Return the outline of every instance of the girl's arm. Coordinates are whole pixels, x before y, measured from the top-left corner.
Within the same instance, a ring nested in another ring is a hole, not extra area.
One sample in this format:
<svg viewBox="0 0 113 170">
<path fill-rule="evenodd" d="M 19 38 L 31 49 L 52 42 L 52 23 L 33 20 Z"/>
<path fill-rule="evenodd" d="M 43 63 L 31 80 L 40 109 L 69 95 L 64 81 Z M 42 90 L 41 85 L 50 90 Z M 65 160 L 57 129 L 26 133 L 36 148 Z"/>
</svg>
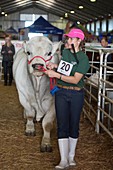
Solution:
<svg viewBox="0 0 113 170">
<path fill-rule="evenodd" d="M 69 83 L 76 84 L 80 81 L 83 76 L 83 74 L 77 72 L 73 75 L 75 76 L 69 76 L 61 75 L 61 74 L 56 72 L 52 70 L 48 70 L 44 73 L 46 74 L 50 77 L 54 77 L 58 79 L 60 79 L 65 82 Z"/>
</svg>

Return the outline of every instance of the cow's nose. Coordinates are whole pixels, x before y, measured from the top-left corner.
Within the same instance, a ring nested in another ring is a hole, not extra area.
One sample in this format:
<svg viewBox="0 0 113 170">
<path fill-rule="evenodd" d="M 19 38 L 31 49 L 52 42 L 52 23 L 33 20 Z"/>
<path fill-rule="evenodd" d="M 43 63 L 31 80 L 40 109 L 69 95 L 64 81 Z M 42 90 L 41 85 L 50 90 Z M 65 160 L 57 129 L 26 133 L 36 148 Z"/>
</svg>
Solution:
<svg viewBox="0 0 113 170">
<path fill-rule="evenodd" d="M 32 66 L 34 69 L 38 67 L 38 66 L 43 67 L 44 65 L 40 63 L 36 64 L 38 63 L 34 64 L 32 64 Z"/>
</svg>

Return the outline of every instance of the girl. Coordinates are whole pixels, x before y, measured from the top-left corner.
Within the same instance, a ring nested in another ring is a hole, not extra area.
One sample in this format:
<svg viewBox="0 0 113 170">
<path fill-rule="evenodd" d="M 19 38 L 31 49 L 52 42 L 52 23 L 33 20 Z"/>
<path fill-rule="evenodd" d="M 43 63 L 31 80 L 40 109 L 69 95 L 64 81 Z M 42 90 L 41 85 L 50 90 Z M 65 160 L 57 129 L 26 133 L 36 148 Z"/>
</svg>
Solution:
<svg viewBox="0 0 113 170">
<path fill-rule="evenodd" d="M 60 163 L 54 168 L 59 169 L 64 169 L 69 166 L 75 166 L 76 164 L 75 159 L 74 161 L 75 151 L 79 135 L 79 129 L 80 115 L 83 107 L 84 99 L 84 92 L 83 88 L 84 84 L 84 76 L 87 72 L 89 69 L 89 62 L 88 58 L 84 52 L 80 50 L 80 45 L 82 41 L 83 39 L 84 41 L 84 34 L 82 30 L 73 28 L 68 34 L 64 34 L 68 39 L 68 49 L 64 49 L 63 52 L 61 60 L 58 66 L 57 65 L 53 63 L 49 63 L 48 68 L 48 69 L 50 69 L 45 72 L 49 77 L 54 77 L 58 79 L 57 81 L 57 85 L 59 88 L 59 92 L 58 90 L 55 94 L 55 105 L 57 121 L 57 126 L 58 140 L 59 148 L 61 159 Z M 53 71 L 52 69 L 57 67 L 57 72 Z"/>
</svg>

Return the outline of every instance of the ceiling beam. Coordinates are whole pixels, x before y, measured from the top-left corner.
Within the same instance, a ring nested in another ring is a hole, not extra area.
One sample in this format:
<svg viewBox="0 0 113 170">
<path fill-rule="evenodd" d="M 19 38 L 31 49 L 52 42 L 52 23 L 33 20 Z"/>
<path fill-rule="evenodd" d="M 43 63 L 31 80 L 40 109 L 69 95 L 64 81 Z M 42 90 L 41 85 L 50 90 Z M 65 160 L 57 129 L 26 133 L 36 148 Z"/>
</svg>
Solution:
<svg viewBox="0 0 113 170">
<path fill-rule="evenodd" d="M 56 8 L 53 4 L 53 6 L 49 5 L 51 4 L 46 2 L 45 4 L 43 0 L 42 0 L 36 5 L 44 7 L 45 9 L 48 8 L 50 10 L 54 9 L 52 10 L 59 12 L 57 13 L 63 14 L 60 16 L 64 16 L 64 12 L 65 14 L 67 12 L 65 8 L 63 8 L 57 5 L 57 6 Z M 65 19 L 75 18 L 75 21 L 78 20 L 82 21 L 80 20 L 84 21 L 82 20 L 87 20 L 89 19 L 85 16 L 81 16 L 77 14 L 77 13 L 73 15 L 70 13 L 69 16 L 70 17 Z"/>
<path fill-rule="evenodd" d="M 33 5 L 31 4 L 33 3 L 28 0 L 27 4 L 24 0 L 21 4 L 19 4 L 17 3 L 13 5 L 14 4 L 7 5 L 9 6 L 4 7 L 4 12 L 7 13 L 13 12 L 15 9 L 17 10 L 26 6 L 31 5 Z"/>
<path fill-rule="evenodd" d="M 46 3 L 53 7 L 54 6 L 57 8 L 61 8 L 59 9 L 64 10 L 65 8 L 65 12 L 70 13 L 68 14 L 72 15 L 70 12 L 72 10 L 73 4 L 71 3 L 70 2 L 68 6 L 68 3 L 67 6 L 65 1 L 63 2 L 64 1 L 61 2 L 60 0 L 56 0 L 53 4 L 54 5 L 50 5 L 52 4 L 52 1 L 50 0 L 48 0 Z M 78 5 L 77 8 L 75 12 L 75 15 L 74 13 L 73 16 L 81 14 L 81 16 L 86 18 L 86 19 L 90 18 L 86 16 L 88 16 L 92 17 L 93 15 L 94 17 L 96 16 L 88 12 L 86 14 L 85 12 L 83 16 L 83 11 L 79 9 L 78 10 Z M 45 3 L 44 2 L 44 0 L 40 0 L 39 4 L 41 2 Z"/>
</svg>

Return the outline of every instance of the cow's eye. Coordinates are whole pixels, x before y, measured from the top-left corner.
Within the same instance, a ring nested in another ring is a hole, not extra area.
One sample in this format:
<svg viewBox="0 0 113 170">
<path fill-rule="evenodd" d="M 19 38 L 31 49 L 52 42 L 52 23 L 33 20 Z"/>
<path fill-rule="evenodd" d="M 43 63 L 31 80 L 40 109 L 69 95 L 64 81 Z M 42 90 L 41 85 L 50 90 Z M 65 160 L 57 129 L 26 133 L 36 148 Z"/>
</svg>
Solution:
<svg viewBox="0 0 113 170">
<path fill-rule="evenodd" d="M 30 55 L 30 53 L 31 52 L 27 51 L 27 54 Z"/>
<path fill-rule="evenodd" d="M 51 52 L 49 52 L 48 55 L 49 57 L 51 54 Z"/>
</svg>

